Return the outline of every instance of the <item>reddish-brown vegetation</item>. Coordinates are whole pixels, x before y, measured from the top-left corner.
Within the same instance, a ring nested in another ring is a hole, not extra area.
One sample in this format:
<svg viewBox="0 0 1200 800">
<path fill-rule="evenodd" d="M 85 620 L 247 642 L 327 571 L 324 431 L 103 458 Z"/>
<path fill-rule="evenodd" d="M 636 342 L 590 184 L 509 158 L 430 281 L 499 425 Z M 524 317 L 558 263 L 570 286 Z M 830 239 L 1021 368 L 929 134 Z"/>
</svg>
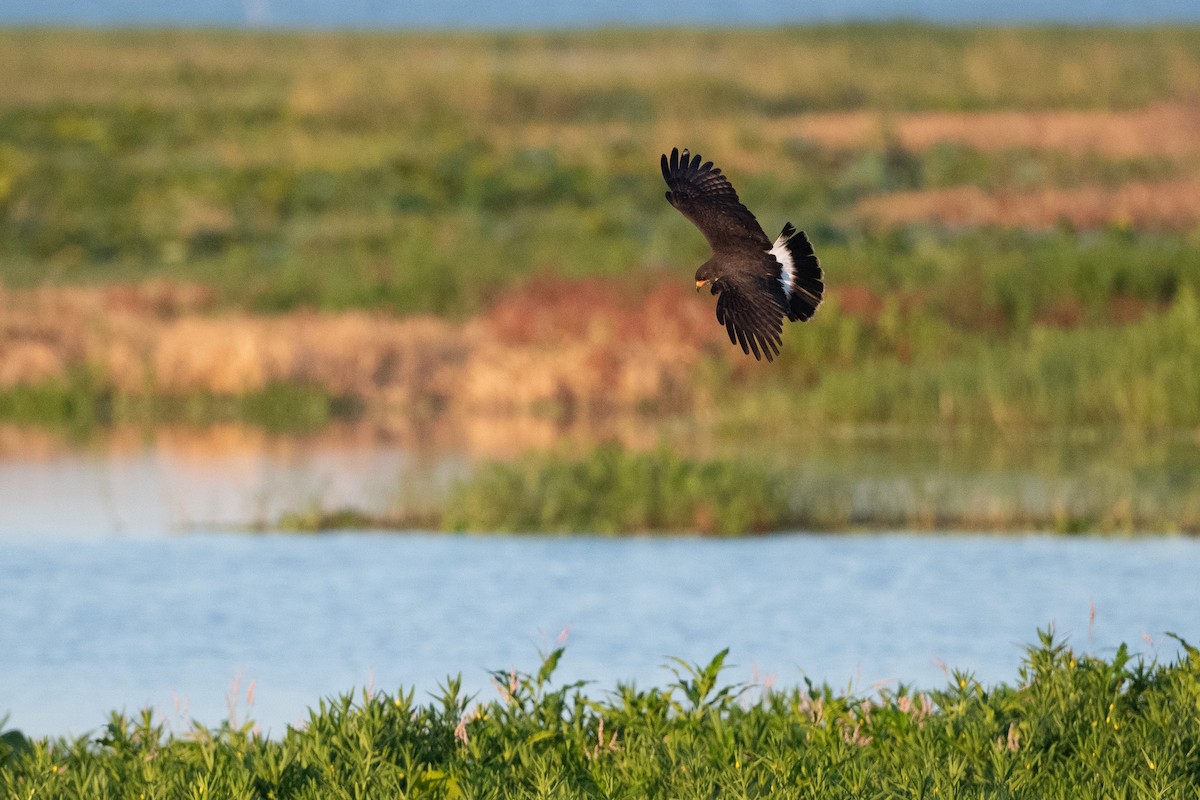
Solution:
<svg viewBox="0 0 1200 800">
<path fill-rule="evenodd" d="M 51 288 L 0 291 L 0 388 L 41 384 L 66 377 L 72 368 L 88 367 L 102 384 L 122 393 L 172 396 L 193 393 L 238 396 L 280 383 L 305 384 L 379 408 L 512 413 L 538 409 L 599 412 L 690 406 L 693 385 L 689 373 L 708 353 L 717 352 L 724 332 L 713 322 L 711 304 L 680 286 L 660 285 L 641 295 L 611 282 L 544 279 L 501 296 L 485 314 L 462 325 L 427 316 L 399 318 L 380 313 L 299 311 L 275 316 L 252 316 L 241 312 L 213 313 L 208 294 L 198 287 L 165 285 Z"/>
</svg>

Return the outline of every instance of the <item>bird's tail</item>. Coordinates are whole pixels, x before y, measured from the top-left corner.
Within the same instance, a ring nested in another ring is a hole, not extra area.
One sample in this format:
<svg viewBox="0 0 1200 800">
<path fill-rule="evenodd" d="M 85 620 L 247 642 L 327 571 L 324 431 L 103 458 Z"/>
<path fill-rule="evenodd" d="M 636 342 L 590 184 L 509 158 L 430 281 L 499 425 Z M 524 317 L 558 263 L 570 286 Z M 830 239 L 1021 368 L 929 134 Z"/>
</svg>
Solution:
<svg viewBox="0 0 1200 800">
<path fill-rule="evenodd" d="M 770 252 L 781 265 L 780 281 L 788 301 L 788 318 L 792 321 L 805 321 L 811 318 L 822 301 L 824 292 L 823 273 L 810 241 L 802 230 L 798 232 L 790 222 L 785 225 Z"/>
</svg>

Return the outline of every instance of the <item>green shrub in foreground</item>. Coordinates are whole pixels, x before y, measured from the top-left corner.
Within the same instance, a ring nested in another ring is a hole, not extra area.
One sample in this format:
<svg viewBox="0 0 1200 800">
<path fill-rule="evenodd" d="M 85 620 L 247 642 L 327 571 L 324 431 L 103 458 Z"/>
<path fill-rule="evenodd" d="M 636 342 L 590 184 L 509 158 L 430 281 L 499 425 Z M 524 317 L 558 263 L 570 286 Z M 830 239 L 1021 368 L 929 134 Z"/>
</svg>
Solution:
<svg viewBox="0 0 1200 800">
<path fill-rule="evenodd" d="M 290 728 L 276 741 L 228 724 L 213 730 L 198 726 L 183 736 L 168 734 L 147 710 L 135 721 L 115 714 L 99 737 L 31 741 L 12 730 L 0 736 L 0 797 L 327 798 L 374 797 L 457 798 L 609 797 L 936 798 L 1196 797 L 1200 779 L 1200 651 L 1183 642 L 1180 659 L 1168 665 L 1131 657 L 1124 645 L 1109 659 L 1078 654 L 1047 632 L 1039 644 L 1029 649 L 1016 686 L 984 687 L 967 673 L 954 673 L 947 689 L 923 693 L 901 686 L 869 695 L 839 694 L 826 685 L 773 689 L 719 683 L 725 652 L 704 666 L 675 661 L 676 680 L 663 689 L 622 685 L 600 697 L 584 695 L 581 683 L 552 688 L 550 680 L 563 651 L 552 652 L 536 674 L 494 673 L 500 698 L 474 704 L 451 679 L 440 696 L 420 706 L 411 692 L 348 695 L 318 704 L 302 728 Z"/>
<path fill-rule="evenodd" d="M 617 444 L 598 446 L 582 457 L 557 454 L 529 454 L 515 463 L 494 463 L 483 466 L 453 489 L 442 523 L 452 530 L 551 532 L 634 533 L 652 531 L 696 531 L 731 535 L 777 529 L 788 511 L 782 479 L 758 467 L 731 461 L 698 461 L 682 457 L 665 448 L 646 453 L 629 452 Z"/>
</svg>

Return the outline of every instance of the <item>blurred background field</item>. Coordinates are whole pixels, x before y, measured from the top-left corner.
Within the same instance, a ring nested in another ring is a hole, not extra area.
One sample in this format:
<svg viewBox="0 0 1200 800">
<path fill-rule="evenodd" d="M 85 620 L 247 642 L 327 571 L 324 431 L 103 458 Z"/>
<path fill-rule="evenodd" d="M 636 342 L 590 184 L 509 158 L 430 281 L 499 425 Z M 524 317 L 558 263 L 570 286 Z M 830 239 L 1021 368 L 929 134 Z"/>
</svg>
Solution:
<svg viewBox="0 0 1200 800">
<path fill-rule="evenodd" d="M 132 428 L 151 447 L 163 423 L 202 434 L 215 424 L 310 440 L 345 430 L 475 463 L 518 459 L 546 492 L 569 449 L 581 469 L 602 462 L 633 481 L 664 446 L 696 469 L 767 475 L 779 484 L 769 528 L 877 526 L 1197 531 L 1200 516 L 1200 28 L 953 28 L 895 23 L 756 30 L 607 30 L 530 33 L 411 33 L 16 30 L 0 31 L 0 412 L 11 443 L 47 435 L 102 450 Z M 782 358 L 767 366 L 741 356 L 714 321 L 710 298 L 689 291 L 691 273 L 707 252 L 702 237 L 664 201 L 656 157 L 673 146 L 688 146 L 721 165 L 770 233 L 789 219 L 809 232 L 826 269 L 828 300 L 811 324 L 788 326 Z M 522 527 L 531 517 L 514 508 L 512 518 L 446 519 L 449 527 Z M 612 528 L 611 521 L 572 512 L 550 528 Z M 696 508 L 667 527 L 725 530 Z M 405 503 L 394 497 L 364 512 L 404 519 Z M 310 521 L 342 501 L 315 497 Z"/>
</svg>

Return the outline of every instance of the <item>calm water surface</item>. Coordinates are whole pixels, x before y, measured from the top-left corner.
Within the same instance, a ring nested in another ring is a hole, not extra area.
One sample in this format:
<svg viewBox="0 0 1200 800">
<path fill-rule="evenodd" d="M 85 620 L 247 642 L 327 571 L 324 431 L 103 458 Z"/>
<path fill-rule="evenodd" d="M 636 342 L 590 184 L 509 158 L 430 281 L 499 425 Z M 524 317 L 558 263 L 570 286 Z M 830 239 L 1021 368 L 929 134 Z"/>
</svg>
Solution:
<svg viewBox="0 0 1200 800">
<path fill-rule="evenodd" d="M 158 538 L 10 536 L 0 539 L 0 713 L 12 712 L 8 725 L 36 735 L 86 732 L 102 725 L 110 710 L 151 706 L 178 731 L 193 717 L 211 726 L 228 717 L 227 692 L 237 684 L 236 716 L 252 718 L 277 735 L 320 698 L 356 688 L 435 690 L 444 677 L 461 671 L 467 687 L 487 692 L 489 669 L 536 669 L 538 648 L 550 648 L 567 629 L 567 649 L 558 678 L 595 680 L 598 694 L 622 679 L 661 685 L 671 678 L 661 666 L 669 655 L 702 662 L 730 646 L 728 681 L 772 673 L 785 686 L 808 677 L 866 691 L 883 679 L 939 687 L 945 679 L 940 664 L 968 669 L 987 682 L 1016 680 L 1023 647 L 1052 622 L 1079 648 L 1104 655 L 1125 640 L 1137 651 L 1169 657 L 1176 652 L 1164 630 L 1198 641 L 1200 541 L 1178 539 L 1124 541 L 1036 537 L 788 536 L 749 540 L 454 537 L 443 535 L 346 534 L 314 537 L 193 534 Z"/>
</svg>

